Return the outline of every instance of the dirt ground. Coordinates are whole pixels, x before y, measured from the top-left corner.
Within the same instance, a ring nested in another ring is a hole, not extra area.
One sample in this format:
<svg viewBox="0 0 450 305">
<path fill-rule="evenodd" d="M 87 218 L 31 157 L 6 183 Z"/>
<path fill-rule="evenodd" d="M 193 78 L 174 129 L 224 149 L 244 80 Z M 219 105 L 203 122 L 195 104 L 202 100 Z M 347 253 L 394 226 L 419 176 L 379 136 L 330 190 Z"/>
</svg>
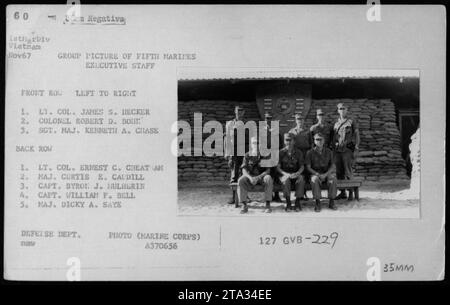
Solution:
<svg viewBox="0 0 450 305">
<path fill-rule="evenodd" d="M 284 210 L 284 197 L 282 203 L 272 202 L 272 206 L 273 212 L 269 214 L 263 213 L 265 205 L 262 193 L 250 193 L 251 202 L 249 205 L 249 211 L 248 216 L 260 216 L 307 217 L 339 217 L 372 218 L 420 218 L 420 202 L 418 193 L 409 189 L 409 182 L 399 181 L 391 181 L 382 183 L 364 183 L 360 190 L 360 200 L 349 201 L 345 199 L 336 201 L 339 210 L 334 211 L 327 208 L 328 201 L 325 197 L 328 193 L 322 190 L 322 211 L 319 213 L 314 212 L 314 204 L 311 191 L 307 191 L 308 201 L 302 201 L 303 210 L 297 213 L 295 212 L 286 213 Z M 207 186 L 189 185 L 180 185 L 178 192 L 178 207 L 179 215 L 218 216 L 241 216 L 239 208 L 235 208 L 233 204 L 227 204 L 228 199 L 231 197 L 231 192 L 227 185 L 211 185 Z M 291 193 L 293 201 L 295 199 L 294 194 Z"/>
</svg>

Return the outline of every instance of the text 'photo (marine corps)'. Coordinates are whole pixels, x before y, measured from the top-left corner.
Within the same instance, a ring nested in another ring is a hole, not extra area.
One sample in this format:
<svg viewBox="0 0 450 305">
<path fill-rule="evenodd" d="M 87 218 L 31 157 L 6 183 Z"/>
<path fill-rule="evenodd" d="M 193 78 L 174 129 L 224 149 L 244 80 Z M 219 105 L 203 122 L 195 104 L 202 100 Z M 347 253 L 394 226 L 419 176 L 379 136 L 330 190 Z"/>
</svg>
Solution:
<svg viewBox="0 0 450 305">
<path fill-rule="evenodd" d="M 178 216 L 247 216 L 389 218 L 420 218 L 420 154 L 419 71 L 412 69 L 395 70 L 349 69 L 308 70 L 298 69 L 187 69 L 178 71 L 178 121 L 172 131 L 177 132 L 176 148 L 178 159 Z"/>
</svg>

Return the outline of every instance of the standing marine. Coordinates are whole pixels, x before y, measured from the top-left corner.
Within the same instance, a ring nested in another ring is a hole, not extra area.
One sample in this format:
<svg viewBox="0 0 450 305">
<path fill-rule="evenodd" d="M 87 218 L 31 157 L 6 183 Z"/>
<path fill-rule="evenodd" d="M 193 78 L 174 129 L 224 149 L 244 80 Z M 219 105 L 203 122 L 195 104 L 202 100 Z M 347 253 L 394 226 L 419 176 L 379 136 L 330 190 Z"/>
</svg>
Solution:
<svg viewBox="0 0 450 305">
<path fill-rule="evenodd" d="M 354 161 L 359 150 L 360 140 L 359 128 L 356 120 L 349 118 L 347 106 L 343 102 L 337 105 L 339 117 L 333 128 L 333 146 L 337 178 L 340 180 L 353 179 L 353 167 Z M 336 199 L 343 199 L 347 198 L 345 190 L 342 190 Z M 349 189 L 349 193 L 348 200 L 353 200 L 353 191 Z"/>
<path fill-rule="evenodd" d="M 225 149 L 225 158 L 227 159 L 229 168 L 231 173 L 230 178 L 230 183 L 237 183 L 241 173 L 241 167 L 246 150 L 244 146 L 238 149 L 238 143 L 241 143 L 237 141 L 238 134 L 238 130 L 239 122 L 243 122 L 245 111 L 241 106 L 237 105 L 234 111 L 235 116 L 233 120 L 227 122 L 225 128 L 225 137 L 229 137 L 229 142 L 231 145 L 231 149 Z M 228 201 L 229 204 L 233 204 L 236 198 L 235 197 L 236 195 L 234 191 L 232 197 Z M 239 155 L 238 151 L 243 151 L 243 155 Z M 245 146 L 245 138 L 243 144 Z M 223 142 L 227 143 L 227 141 Z"/>
<path fill-rule="evenodd" d="M 324 146 L 328 148 L 330 148 L 331 138 L 332 140 L 333 134 L 333 128 L 328 124 L 324 121 L 324 116 L 325 114 L 322 109 L 317 109 L 316 113 L 317 123 L 310 127 L 311 136 L 314 137 L 315 134 L 320 133 L 324 136 Z"/>
</svg>

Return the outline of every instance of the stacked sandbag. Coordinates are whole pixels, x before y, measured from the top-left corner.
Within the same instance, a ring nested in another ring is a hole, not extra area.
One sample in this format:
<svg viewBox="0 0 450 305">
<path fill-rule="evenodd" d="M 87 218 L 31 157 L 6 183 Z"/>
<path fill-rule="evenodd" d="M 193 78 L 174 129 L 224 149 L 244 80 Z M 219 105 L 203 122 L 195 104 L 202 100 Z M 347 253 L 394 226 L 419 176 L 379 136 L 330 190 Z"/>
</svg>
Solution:
<svg viewBox="0 0 450 305">
<path fill-rule="evenodd" d="M 195 101 L 179 101 L 178 106 L 178 120 L 188 121 L 194 133 L 194 113 L 202 113 L 202 120 L 204 125 L 208 121 L 214 120 L 222 123 L 223 132 L 225 132 L 225 122 L 234 119 L 234 109 L 237 104 L 245 109 L 245 120 L 252 120 L 257 122 L 261 121 L 256 102 L 247 102 L 208 100 L 197 100 Z M 204 156 L 195 156 L 180 156 L 178 159 L 178 176 L 179 182 L 202 182 L 203 184 L 218 183 L 226 183 L 230 178 L 230 172 L 227 162 L 223 156 L 212 157 Z M 204 133 L 202 136 L 202 142 L 211 135 L 211 133 Z M 194 140 L 192 136 L 191 142 L 193 148 Z M 192 154 L 195 153 L 192 148 Z M 200 128 L 198 131 L 201 132 Z"/>
<path fill-rule="evenodd" d="M 223 182 L 229 180 L 229 172 L 228 166 L 223 157 L 207 157 L 203 156 L 201 157 L 179 157 L 178 166 L 178 178 L 180 182 L 186 181 L 187 182 L 205 181 L 210 182 Z"/>
<path fill-rule="evenodd" d="M 383 181 L 395 179 L 406 180 L 410 178 L 406 175 L 405 162 L 401 156 L 401 145 L 400 134 L 396 123 L 395 106 L 391 100 L 387 99 L 325 99 L 312 101 L 311 109 L 306 119 L 305 123 L 308 128 L 315 123 L 316 110 L 320 108 L 326 113 L 325 120 L 332 125 L 338 119 L 337 104 L 343 102 L 349 106 L 349 117 L 357 119 L 359 126 L 361 139 L 360 152 L 355 164 L 355 178 L 368 181 Z M 221 122 L 225 132 L 225 122 L 234 118 L 234 105 L 239 105 L 246 110 L 245 120 L 253 120 L 257 122 L 261 120 L 256 101 L 242 102 L 219 100 L 197 100 L 193 101 L 178 101 L 178 119 L 186 121 L 194 128 L 194 112 L 202 113 L 203 125 L 209 120 L 215 120 Z M 217 157 L 195 156 L 180 156 L 178 164 L 178 176 L 180 182 L 200 182 L 204 184 L 213 183 L 227 183 L 230 174 L 226 160 L 221 156 Z M 203 134 L 204 141 L 210 134 Z M 194 141 L 192 137 L 192 146 Z"/>
<path fill-rule="evenodd" d="M 326 115 L 324 120 L 332 126 L 338 120 L 337 104 L 343 102 L 349 107 L 349 117 L 357 120 L 360 132 L 360 151 L 355 164 L 355 178 L 370 181 L 383 181 L 395 179 L 405 180 L 409 179 L 406 173 L 405 162 L 401 155 L 401 142 L 400 133 L 396 123 L 395 106 L 391 100 L 387 99 L 325 99 L 321 100 L 313 100 L 311 110 L 306 119 L 306 126 L 309 127 L 316 123 L 315 115 L 318 108 L 322 109 Z"/>
</svg>

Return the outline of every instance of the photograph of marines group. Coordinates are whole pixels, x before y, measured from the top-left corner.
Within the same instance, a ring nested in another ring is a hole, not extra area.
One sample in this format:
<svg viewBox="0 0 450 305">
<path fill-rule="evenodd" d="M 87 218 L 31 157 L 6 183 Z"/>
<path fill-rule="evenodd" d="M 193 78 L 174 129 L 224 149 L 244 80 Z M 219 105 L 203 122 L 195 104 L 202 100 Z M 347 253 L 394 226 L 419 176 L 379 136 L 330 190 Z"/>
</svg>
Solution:
<svg viewBox="0 0 450 305">
<path fill-rule="evenodd" d="M 334 200 L 343 199 L 353 200 L 353 191 L 348 189 L 348 197 L 344 188 L 337 196 L 337 180 L 353 179 L 353 165 L 359 150 L 360 138 L 357 122 L 348 117 L 348 109 L 344 103 L 338 103 L 337 110 L 339 117 L 333 126 L 326 124 L 323 119 L 325 113 L 319 108 L 316 113 L 317 123 L 307 129 L 303 126 L 304 121 L 300 114 L 295 115 L 296 126 L 280 137 L 280 144 L 284 146 L 279 152 L 278 165 L 270 167 L 264 167 L 261 163 L 266 157 L 261 156 L 257 137 L 253 136 L 250 140 L 250 147 L 244 156 L 238 156 L 236 146 L 234 152 L 228 159 L 231 172 L 231 183 L 238 183 L 237 194 L 239 202 L 242 206 L 241 213 L 247 213 L 249 200 L 248 193 L 253 191 L 254 187 L 258 185 L 262 186 L 264 190 L 265 208 L 264 213 L 272 212 L 271 201 L 281 202 L 278 192 L 274 190 L 274 184 L 280 185 L 286 203 L 285 212 L 293 211 L 300 212 L 302 208 L 301 201 L 307 200 L 305 184 L 310 184 L 315 204 L 314 209 L 317 213 L 321 211 L 322 186 L 328 190 L 328 207 L 333 210 L 338 209 Z M 245 113 L 241 107 L 237 106 L 235 110 L 236 117 L 226 125 L 226 133 L 237 135 L 232 130 L 238 121 L 242 121 Z M 272 116 L 266 112 L 265 117 L 268 139 L 270 139 Z M 291 190 L 295 190 L 295 203 L 291 202 Z M 234 203 L 236 198 L 231 198 L 229 203 Z M 237 139 L 234 139 L 233 143 L 237 143 Z"/>
</svg>

